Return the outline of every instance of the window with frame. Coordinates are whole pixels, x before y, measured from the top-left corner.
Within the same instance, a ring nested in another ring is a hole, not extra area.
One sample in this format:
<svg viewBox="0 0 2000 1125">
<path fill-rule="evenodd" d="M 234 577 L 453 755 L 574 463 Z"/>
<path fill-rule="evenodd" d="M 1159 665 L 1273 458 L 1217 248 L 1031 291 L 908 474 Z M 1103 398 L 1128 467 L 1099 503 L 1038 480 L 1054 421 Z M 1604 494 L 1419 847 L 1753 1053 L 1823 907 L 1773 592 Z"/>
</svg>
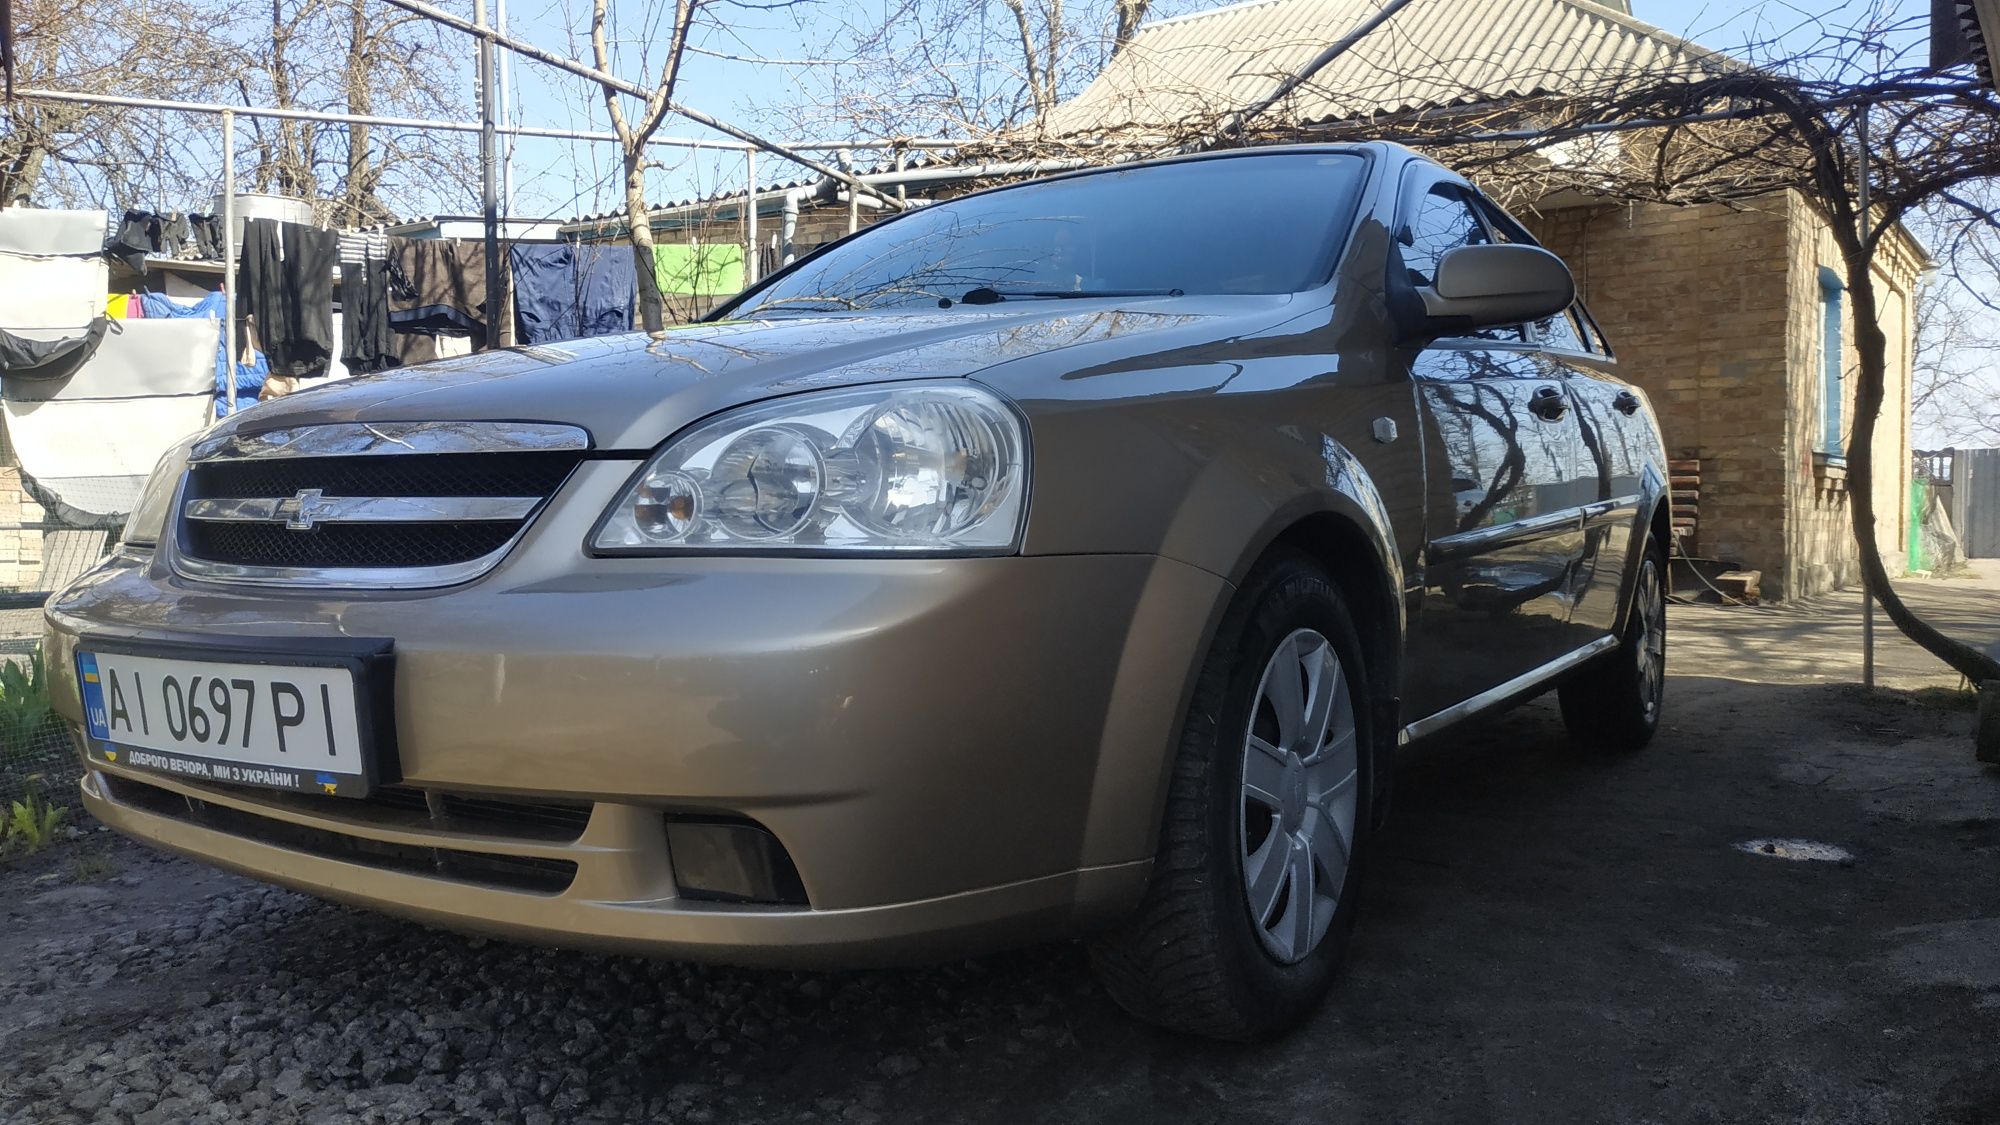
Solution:
<svg viewBox="0 0 2000 1125">
<path fill-rule="evenodd" d="M 1820 382 L 1821 429 L 1816 451 L 1831 459 L 1844 458 L 1843 433 L 1844 349 L 1842 315 L 1843 287 L 1838 273 L 1823 266 L 1819 271 L 1822 320 L 1822 376 Z"/>
</svg>

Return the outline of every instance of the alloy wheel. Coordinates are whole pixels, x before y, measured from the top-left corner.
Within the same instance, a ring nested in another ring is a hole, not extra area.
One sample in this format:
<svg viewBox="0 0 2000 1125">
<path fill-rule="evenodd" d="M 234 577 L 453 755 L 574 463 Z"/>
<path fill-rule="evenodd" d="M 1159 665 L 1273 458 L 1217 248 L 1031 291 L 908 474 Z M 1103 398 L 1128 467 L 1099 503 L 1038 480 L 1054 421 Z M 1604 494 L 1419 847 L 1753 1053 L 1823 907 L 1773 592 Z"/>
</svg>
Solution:
<svg viewBox="0 0 2000 1125">
<path fill-rule="evenodd" d="M 1635 639 L 1636 661 L 1646 718 L 1649 722 L 1655 718 L 1663 695 L 1666 634 L 1664 589 L 1658 566 L 1651 557 L 1642 563 L 1639 575 L 1635 611 L 1639 634 Z"/>
<path fill-rule="evenodd" d="M 1358 806 L 1358 735 L 1352 698 L 1339 659 L 1326 637 L 1312 629 L 1298 629 L 1283 639 L 1267 662 L 1255 692 L 1243 756 L 1239 844 L 1246 901 L 1255 929 L 1267 952 L 1280 963 L 1295 964 L 1317 948 L 1331 924 L 1348 874 Z"/>
</svg>

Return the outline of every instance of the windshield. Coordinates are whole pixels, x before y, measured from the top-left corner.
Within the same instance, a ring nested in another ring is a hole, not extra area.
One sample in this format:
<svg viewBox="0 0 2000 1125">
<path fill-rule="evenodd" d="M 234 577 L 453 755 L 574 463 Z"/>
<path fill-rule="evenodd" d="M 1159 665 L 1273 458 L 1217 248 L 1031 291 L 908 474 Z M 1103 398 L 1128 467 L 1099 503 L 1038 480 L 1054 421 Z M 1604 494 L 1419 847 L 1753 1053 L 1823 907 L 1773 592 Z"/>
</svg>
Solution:
<svg viewBox="0 0 2000 1125">
<path fill-rule="evenodd" d="M 1275 294 L 1301 291 L 1323 282 L 1333 241 L 1349 221 L 1367 164 L 1359 155 L 1332 153 L 1291 153 L 1243 156 L 1119 170 L 1036 183 L 932 205 L 866 231 L 774 281 L 727 314 L 736 317 L 853 310 L 948 307 L 961 303 L 1098 295 Z"/>
</svg>

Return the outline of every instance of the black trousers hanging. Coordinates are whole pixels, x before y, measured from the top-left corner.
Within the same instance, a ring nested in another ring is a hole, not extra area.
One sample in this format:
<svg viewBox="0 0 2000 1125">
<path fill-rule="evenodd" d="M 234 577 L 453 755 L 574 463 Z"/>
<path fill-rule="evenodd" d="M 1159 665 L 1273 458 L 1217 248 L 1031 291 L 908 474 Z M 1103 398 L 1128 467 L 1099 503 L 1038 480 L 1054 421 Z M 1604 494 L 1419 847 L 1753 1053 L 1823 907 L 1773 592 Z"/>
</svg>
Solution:
<svg viewBox="0 0 2000 1125">
<path fill-rule="evenodd" d="M 333 354 L 332 315 L 333 276 L 338 260 L 338 237 L 335 233 L 295 224 L 253 219 L 246 221 L 239 300 L 253 318 L 273 375 L 312 377 L 325 374 Z"/>
</svg>

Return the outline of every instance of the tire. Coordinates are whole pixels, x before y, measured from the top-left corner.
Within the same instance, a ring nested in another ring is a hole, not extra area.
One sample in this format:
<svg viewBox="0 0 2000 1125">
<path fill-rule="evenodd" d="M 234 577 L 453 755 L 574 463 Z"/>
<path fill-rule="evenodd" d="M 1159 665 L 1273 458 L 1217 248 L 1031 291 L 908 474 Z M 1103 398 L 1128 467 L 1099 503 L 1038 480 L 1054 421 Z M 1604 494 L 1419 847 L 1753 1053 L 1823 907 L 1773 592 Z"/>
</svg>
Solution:
<svg viewBox="0 0 2000 1125">
<path fill-rule="evenodd" d="M 1350 933 L 1371 834 L 1375 747 L 1368 682 L 1357 632 L 1336 586 L 1307 555 L 1287 550 L 1265 559 L 1246 581 L 1226 613 L 1199 675 L 1175 760 L 1152 877 L 1143 902 L 1131 918 L 1093 943 L 1092 962 L 1107 991 L 1128 1013 L 1161 1027 L 1204 1037 L 1246 1041 L 1275 1036 L 1311 1014 L 1327 990 Z M 1298 721 L 1280 724 L 1276 700 L 1294 700 Z M 1302 881 L 1312 889 L 1302 896 L 1292 890 Z"/>
<path fill-rule="evenodd" d="M 1633 603 L 1619 647 L 1601 660 L 1588 665 L 1558 687 L 1558 696 L 1564 723 L 1574 743 L 1604 752 L 1633 752 L 1646 746 L 1656 734 L 1664 701 L 1666 642 L 1666 558 L 1662 545 L 1649 534 L 1635 582 Z"/>
</svg>

